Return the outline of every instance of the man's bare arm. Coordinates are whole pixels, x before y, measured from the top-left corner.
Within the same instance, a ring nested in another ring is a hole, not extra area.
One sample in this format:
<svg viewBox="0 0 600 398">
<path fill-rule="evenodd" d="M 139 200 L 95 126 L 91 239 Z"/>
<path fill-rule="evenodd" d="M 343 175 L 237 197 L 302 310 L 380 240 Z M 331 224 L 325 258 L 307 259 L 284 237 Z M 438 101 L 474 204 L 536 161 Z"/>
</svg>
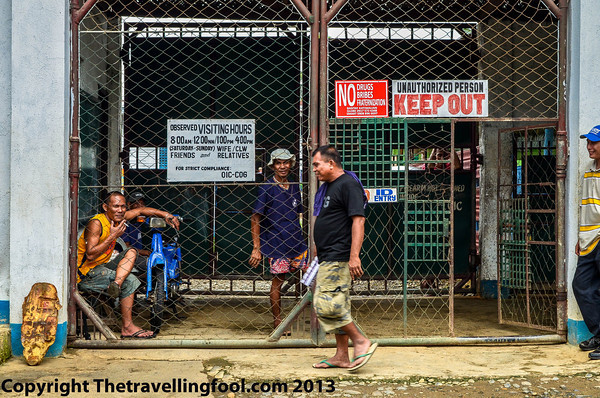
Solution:
<svg viewBox="0 0 600 398">
<path fill-rule="evenodd" d="M 109 235 L 103 242 L 99 242 L 102 231 L 102 226 L 99 220 L 91 220 L 86 227 L 84 234 L 84 238 L 86 242 L 86 257 L 90 260 L 94 260 L 107 250 L 112 242 L 122 235 L 126 229 L 125 220 L 120 223 L 111 222 Z"/>
<path fill-rule="evenodd" d="M 352 240 L 350 254 L 350 258 L 349 263 L 350 273 L 353 279 L 359 278 L 363 273 L 360 257 L 360 252 L 364 238 L 364 233 L 365 217 L 361 216 L 352 216 Z"/>
<path fill-rule="evenodd" d="M 161 210 L 149 207 L 141 207 L 133 209 L 127 210 L 124 217 L 127 221 L 135 218 L 141 215 L 149 217 L 160 217 L 165 219 L 167 223 L 177 229 L 179 229 L 180 224 L 178 219 L 168 212 Z"/>
<path fill-rule="evenodd" d="M 251 217 L 251 231 L 253 244 L 253 248 L 249 262 L 250 265 L 255 268 L 260 264 L 260 260 L 262 259 L 262 255 L 260 251 L 260 219 L 261 215 L 257 213 L 253 213 Z"/>
</svg>

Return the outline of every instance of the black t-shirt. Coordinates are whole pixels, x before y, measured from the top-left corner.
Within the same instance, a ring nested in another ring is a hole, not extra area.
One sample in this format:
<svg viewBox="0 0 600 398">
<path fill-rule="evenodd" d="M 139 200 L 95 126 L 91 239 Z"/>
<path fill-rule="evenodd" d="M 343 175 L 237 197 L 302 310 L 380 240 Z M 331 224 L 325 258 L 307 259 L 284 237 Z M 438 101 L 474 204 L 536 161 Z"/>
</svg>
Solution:
<svg viewBox="0 0 600 398">
<path fill-rule="evenodd" d="M 328 185 L 320 212 L 314 224 L 314 239 L 320 261 L 349 261 L 352 238 L 351 234 L 352 224 L 352 216 L 365 216 L 364 210 L 363 191 L 360 185 L 354 178 L 347 174 L 343 174 Z"/>
</svg>

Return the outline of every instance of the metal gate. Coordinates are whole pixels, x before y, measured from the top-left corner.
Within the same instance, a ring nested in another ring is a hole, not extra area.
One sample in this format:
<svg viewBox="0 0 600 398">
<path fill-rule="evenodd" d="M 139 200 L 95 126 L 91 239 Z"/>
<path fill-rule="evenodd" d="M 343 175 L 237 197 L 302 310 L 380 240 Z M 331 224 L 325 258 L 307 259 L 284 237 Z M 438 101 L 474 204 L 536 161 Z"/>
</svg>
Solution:
<svg viewBox="0 0 600 398">
<path fill-rule="evenodd" d="M 366 189 L 397 189 L 397 203 L 372 203 L 367 207 L 365 244 L 363 248 L 363 262 L 366 274 L 365 280 L 353 286 L 358 295 L 385 295 L 386 299 L 379 304 L 383 313 L 394 313 L 393 321 L 387 321 L 385 328 L 393 328 L 397 336 L 453 334 L 453 308 L 455 267 L 454 244 L 453 237 L 455 170 L 462 170 L 463 160 L 449 154 L 455 153 L 453 124 L 446 120 L 411 120 L 391 118 L 354 120 L 334 119 L 330 121 L 330 142 L 339 148 L 346 168 L 357 173 Z M 359 317 L 362 312 L 379 315 L 366 303 L 356 299 L 354 306 Z M 468 255 L 458 258 L 460 272 L 464 275 L 469 273 Z M 472 172 L 466 169 L 462 179 L 471 183 Z M 472 142 L 467 140 L 465 153 L 472 150 Z"/>
<path fill-rule="evenodd" d="M 292 176 L 302 192 L 303 209 L 302 226 L 308 242 L 311 234 L 310 209 L 317 183 L 310 171 L 310 153 L 320 144 L 331 142 L 340 149 L 345 168 L 357 172 L 368 189 L 395 188 L 399 198 L 395 204 L 372 204 L 367 211 L 367 234 L 364 246 L 366 276 L 352 285 L 357 323 L 372 338 L 473 335 L 455 323 L 456 292 L 474 294 L 477 271 L 475 233 L 477 142 L 482 126 L 473 120 L 334 119 L 334 80 L 489 80 L 490 99 L 487 123 L 550 120 L 558 117 L 557 36 L 556 6 L 549 1 L 450 1 L 384 2 L 367 0 L 215 1 L 86 0 L 83 6 L 73 0 L 73 90 L 75 98 L 71 160 L 72 210 L 71 243 L 91 216 L 100 211 L 103 195 L 110 190 L 142 191 L 147 205 L 183 215 L 182 231 L 184 286 L 182 298 L 167 321 L 164 340 L 257 340 L 268 336 L 273 327 L 269 301 L 270 277 L 266 260 L 255 270 L 247 262 L 252 246 L 249 220 L 257 189 L 271 173 L 267 165 L 270 151 L 279 147 L 290 149 L 299 159 Z M 168 119 L 216 120 L 253 119 L 256 125 L 254 181 L 206 181 L 189 183 L 167 182 L 166 127 Z M 317 327 L 309 307 L 299 310 L 293 306 L 307 301 L 301 286 L 293 282 L 283 296 L 284 313 L 297 315 L 291 324 L 294 345 L 309 344 Z M 139 323 L 147 321 L 148 309 L 141 296 L 135 314 Z M 75 330 L 75 304 L 70 305 L 70 334 L 82 337 L 80 328 Z M 74 279 L 76 261 L 71 254 L 72 293 L 76 291 Z M 539 322 L 520 321 L 531 326 Z M 539 309 L 548 304 L 539 300 Z"/>
<path fill-rule="evenodd" d="M 500 322 L 548 330 L 557 330 L 557 267 L 556 206 L 557 200 L 556 167 L 556 125 L 549 125 L 506 130 L 499 132 L 500 164 L 498 171 L 498 224 L 499 228 L 498 243 L 498 301 Z"/>
<path fill-rule="evenodd" d="M 308 232 L 307 140 L 308 128 L 309 41 L 306 22 L 291 4 L 265 6 L 259 2 L 228 4 L 217 2 L 210 4 L 160 3 L 98 0 L 79 26 L 79 98 L 81 149 L 78 200 L 78 224 L 80 231 L 94 214 L 100 212 L 103 199 L 108 191 L 119 190 L 127 194 L 137 191 L 144 195 L 147 206 L 165 210 L 183 217 L 180 235 L 183 281 L 177 303 L 165 309 L 165 326 L 160 333 L 174 340 L 190 335 L 205 339 L 254 339 L 267 337 L 273 326 L 268 298 L 270 283 L 268 262 L 264 260 L 258 268 L 251 268 L 248 262 L 252 248 L 250 217 L 258 186 L 273 174 L 268 167 L 269 155 L 276 148 L 287 148 L 298 158 L 289 180 L 301 190 L 304 212 L 303 228 Z M 254 120 L 254 146 L 255 166 L 246 182 L 226 181 L 168 182 L 167 120 Z M 147 325 L 150 309 L 142 292 L 138 292 L 134 314 L 137 324 Z M 295 283 L 287 292 L 283 304 L 286 312 L 303 292 Z M 148 248 L 151 238 L 149 228 L 142 224 L 143 244 Z M 306 336 L 304 321 L 299 321 L 297 336 Z M 98 302 L 93 296 L 87 301 Z"/>
</svg>

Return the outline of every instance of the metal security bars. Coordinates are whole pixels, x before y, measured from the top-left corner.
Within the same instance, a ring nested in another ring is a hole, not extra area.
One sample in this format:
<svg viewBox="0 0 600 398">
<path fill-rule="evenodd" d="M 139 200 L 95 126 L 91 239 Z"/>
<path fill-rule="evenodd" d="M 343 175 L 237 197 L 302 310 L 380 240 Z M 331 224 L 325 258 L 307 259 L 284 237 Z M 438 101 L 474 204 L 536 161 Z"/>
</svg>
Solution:
<svg viewBox="0 0 600 398">
<path fill-rule="evenodd" d="M 160 340 L 253 340 L 267 338 L 274 326 L 269 297 L 272 285 L 267 259 L 255 269 L 247 264 L 253 246 L 250 220 L 259 189 L 271 185 L 270 153 L 277 148 L 287 148 L 297 157 L 290 178 L 301 194 L 301 229 L 307 244 L 311 237 L 311 206 L 317 184 L 311 174 L 311 151 L 320 143 L 331 143 L 339 147 L 345 167 L 357 173 L 368 190 L 395 188 L 397 202 L 369 205 L 363 259 L 366 275 L 352 285 L 356 322 L 371 337 L 387 339 L 441 336 L 474 336 L 484 333 L 529 333 L 519 329 L 486 332 L 468 325 L 474 303 L 465 298 L 475 294 L 477 269 L 476 210 L 479 162 L 477 146 L 481 127 L 476 120 L 425 119 L 334 119 L 335 80 L 489 80 L 489 121 L 516 122 L 558 118 L 557 55 L 558 23 L 550 11 L 541 1 L 445 1 L 389 2 L 358 0 L 273 2 L 264 0 L 168 1 L 89 0 L 74 12 L 74 90 L 77 94 L 73 144 L 77 151 L 71 159 L 74 207 L 72 236 L 81 231 L 91 216 L 102 211 L 102 200 L 107 191 L 143 192 L 147 205 L 181 215 L 182 280 L 174 303 L 167 305 Z M 169 182 L 168 120 L 251 120 L 255 122 L 253 179 Z M 280 340 L 311 343 L 318 331 L 305 290 L 293 275 L 282 285 L 282 318 L 294 314 L 288 321 L 293 337 Z M 82 298 L 100 312 L 100 319 L 117 331 L 119 311 L 102 297 L 86 294 Z M 153 309 L 141 291 L 136 297 L 135 322 L 147 326 Z M 501 246 L 514 264 L 533 255 L 507 240 Z M 523 266 L 510 267 L 511 287 L 523 289 Z M 92 322 L 87 315 L 69 332 L 82 338 Z M 143 246 L 149 246 L 151 231 L 142 226 Z M 529 295 L 527 299 L 540 309 L 548 304 Z M 510 208 L 512 218 L 519 218 L 516 201 Z M 476 308 L 480 316 L 488 309 Z"/>
<path fill-rule="evenodd" d="M 499 318 L 501 322 L 519 325 L 526 325 L 548 330 L 556 330 L 556 272 L 557 268 L 556 255 L 557 251 L 556 224 L 556 126 L 541 126 L 500 132 L 499 140 L 509 141 L 511 145 L 501 145 L 500 157 L 502 166 L 498 168 L 498 186 L 500 194 L 498 204 L 499 250 Z"/>
<path fill-rule="evenodd" d="M 413 120 L 392 118 L 351 120 L 336 119 L 330 120 L 330 141 L 340 149 L 346 169 L 356 172 L 366 188 L 373 190 L 397 189 L 397 201 L 390 203 L 378 203 L 374 201 L 367 208 L 367 229 L 362 259 L 367 274 L 360 283 L 355 283 L 356 293 L 365 296 L 386 295 L 384 312 L 397 311 L 394 319 L 403 336 L 410 336 L 415 330 L 432 335 L 454 334 L 453 292 L 455 279 L 466 282 L 472 278 L 474 269 L 469 254 L 475 245 L 475 237 L 472 229 L 474 210 L 472 199 L 474 195 L 475 164 L 469 159 L 475 148 L 470 124 L 458 124 L 456 131 L 449 120 Z M 453 242 L 452 236 L 458 231 L 461 242 Z M 357 313 L 361 313 L 362 304 L 357 306 Z M 458 142 L 453 138 L 457 132 Z"/>
</svg>

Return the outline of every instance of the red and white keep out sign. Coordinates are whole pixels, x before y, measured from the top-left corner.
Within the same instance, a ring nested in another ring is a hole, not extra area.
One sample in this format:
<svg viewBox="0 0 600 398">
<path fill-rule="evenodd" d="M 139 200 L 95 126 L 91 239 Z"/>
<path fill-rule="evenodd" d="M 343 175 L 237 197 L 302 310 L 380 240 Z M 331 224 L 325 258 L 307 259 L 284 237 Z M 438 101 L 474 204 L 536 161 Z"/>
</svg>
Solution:
<svg viewBox="0 0 600 398">
<path fill-rule="evenodd" d="M 363 118 L 388 117 L 388 80 L 367 80 L 365 81 L 335 81 L 336 118 Z"/>
<path fill-rule="evenodd" d="M 392 85 L 393 105 L 393 117 L 399 117 L 488 117 L 488 80 L 473 80 L 427 81 L 403 81 L 393 81 Z"/>
</svg>

